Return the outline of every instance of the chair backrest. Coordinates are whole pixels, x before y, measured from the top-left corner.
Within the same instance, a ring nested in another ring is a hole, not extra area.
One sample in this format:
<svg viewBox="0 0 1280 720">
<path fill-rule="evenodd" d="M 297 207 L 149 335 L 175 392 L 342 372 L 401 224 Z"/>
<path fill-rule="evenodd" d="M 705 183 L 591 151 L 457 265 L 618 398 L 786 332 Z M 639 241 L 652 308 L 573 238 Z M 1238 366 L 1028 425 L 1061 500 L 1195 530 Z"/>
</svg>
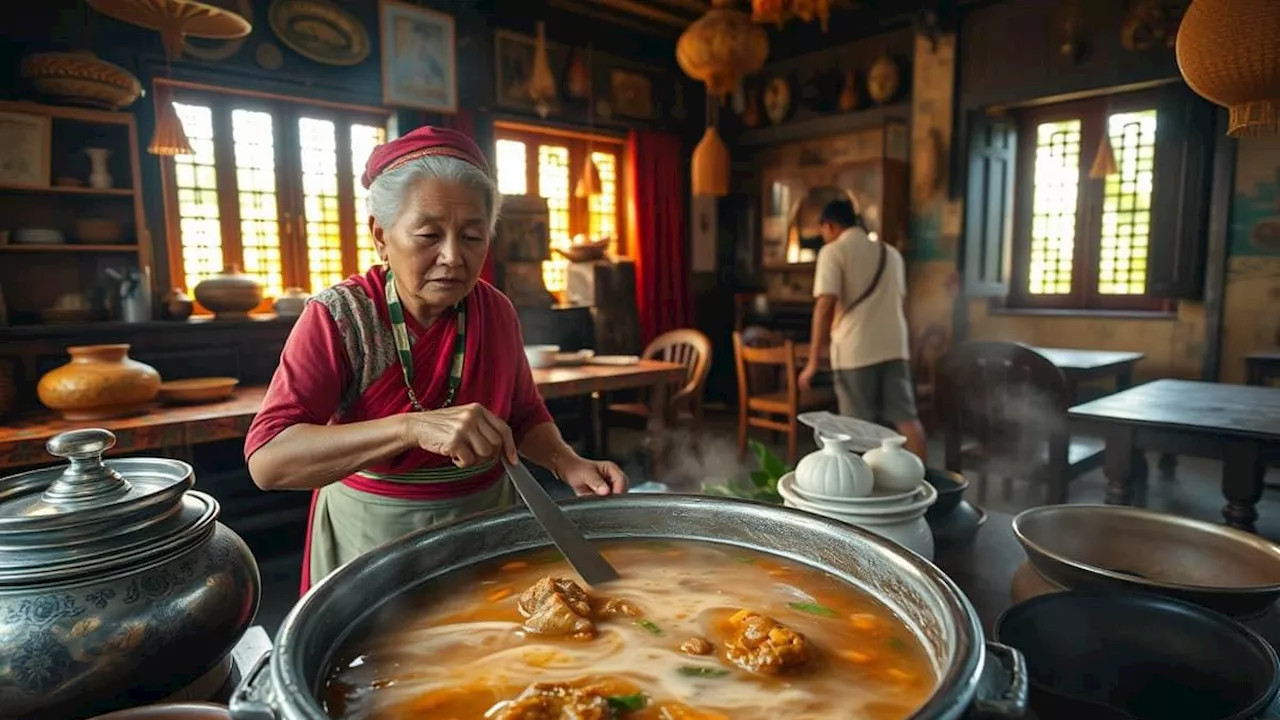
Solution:
<svg viewBox="0 0 1280 720">
<path fill-rule="evenodd" d="M 798 376 L 794 342 L 785 339 L 780 346 L 766 347 L 751 347 L 746 344 L 742 332 L 735 331 L 733 335 L 739 390 L 739 401 L 741 406 L 745 407 L 752 390 L 751 374 L 752 366 L 764 366 L 779 373 L 782 378 L 781 384 L 792 407 L 798 407 L 799 399 Z"/>
<path fill-rule="evenodd" d="M 943 419 L 948 468 L 959 468 L 962 443 L 967 439 L 979 442 L 989 460 L 996 458 L 1023 465 L 1033 456 L 1038 457 L 1047 441 L 1050 463 L 1066 460 L 1068 438 L 1066 413 L 1071 401 L 1069 385 L 1060 369 L 1032 348 L 1019 343 L 975 341 L 964 343 L 954 348 L 942 359 L 938 374 L 938 409 Z"/>
<path fill-rule="evenodd" d="M 676 403 L 689 403 L 690 409 L 696 413 L 700 406 L 704 387 L 709 372 L 712 350 L 710 339 L 704 334 L 695 329 L 686 328 L 670 331 L 657 337 L 642 351 L 645 358 L 677 363 L 685 366 L 686 372 L 682 382 L 672 389 L 669 402 Z"/>
</svg>

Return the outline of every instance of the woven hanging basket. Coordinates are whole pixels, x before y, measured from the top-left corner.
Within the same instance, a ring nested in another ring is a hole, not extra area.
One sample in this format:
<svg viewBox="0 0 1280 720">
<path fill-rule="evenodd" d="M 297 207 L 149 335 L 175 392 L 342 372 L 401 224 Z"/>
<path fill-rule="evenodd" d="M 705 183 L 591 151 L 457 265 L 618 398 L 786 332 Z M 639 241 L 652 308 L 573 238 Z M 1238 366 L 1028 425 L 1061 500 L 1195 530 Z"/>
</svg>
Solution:
<svg viewBox="0 0 1280 720">
<path fill-rule="evenodd" d="M 723 197 L 728 194 L 730 181 L 730 156 L 727 148 L 714 127 L 707 127 L 704 136 L 695 149 L 692 156 L 691 181 L 693 195 L 698 196 Z"/>
<path fill-rule="evenodd" d="M 1182 19 L 1176 41 L 1176 54 L 1179 67 L 1186 82 L 1197 94 L 1228 109 L 1230 114 L 1228 134 L 1234 137 L 1280 134 L 1280 0 L 1193 0 Z"/>
<path fill-rule="evenodd" d="M 155 126 L 152 139 L 147 151 L 150 154 L 162 156 L 175 156 L 190 155 L 194 152 L 190 145 L 181 120 L 173 104 L 171 91 L 167 85 L 156 86 L 154 99 L 155 111 Z"/>
</svg>

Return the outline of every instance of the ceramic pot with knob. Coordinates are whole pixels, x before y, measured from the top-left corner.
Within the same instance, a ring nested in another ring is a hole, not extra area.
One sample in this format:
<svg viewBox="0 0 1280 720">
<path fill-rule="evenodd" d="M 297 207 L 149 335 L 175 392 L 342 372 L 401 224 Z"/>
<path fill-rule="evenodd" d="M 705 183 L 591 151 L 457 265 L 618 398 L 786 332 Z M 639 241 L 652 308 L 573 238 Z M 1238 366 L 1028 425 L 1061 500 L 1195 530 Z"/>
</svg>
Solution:
<svg viewBox="0 0 1280 720">
<path fill-rule="evenodd" d="M 795 474 L 797 485 L 803 490 L 831 497 L 846 498 L 865 497 L 871 493 L 874 485 L 874 477 L 868 465 L 850 450 L 852 438 L 847 435 L 824 435 L 822 448 L 802 458 L 796 467 Z"/>
<path fill-rule="evenodd" d="M 128 357 L 129 343 L 67 347 L 70 362 L 47 373 L 38 381 L 37 392 L 40 402 L 70 421 L 98 420 L 124 416 L 139 412 L 156 398 L 161 382 L 160 374 L 152 367 Z"/>
<path fill-rule="evenodd" d="M 260 575 L 250 549 L 235 533 L 217 521 L 220 506 L 213 497 L 195 490 L 192 466 L 173 459 L 133 457 L 105 460 L 101 457 L 115 445 L 115 435 L 104 429 L 82 429 L 56 435 L 47 442 L 47 450 L 68 463 L 0 478 L 0 649 L 0 717 L 74 720 L 176 696 L 212 697 L 230 676 L 232 648 L 251 625 L 260 597 Z"/>
<path fill-rule="evenodd" d="M 202 306 L 215 314 L 215 319 L 244 319 L 263 301 L 263 287 L 255 278 L 241 273 L 239 266 L 232 263 L 226 267 L 223 272 L 208 278 L 196 285 L 193 291 L 196 299 Z"/>
<path fill-rule="evenodd" d="M 282 295 L 273 302 L 273 310 L 277 316 L 286 318 L 297 317 L 301 315 L 310 296 L 310 295 L 300 288 L 292 287 L 286 289 Z"/>
<path fill-rule="evenodd" d="M 906 438 L 899 436 L 881 439 L 881 446 L 864 453 L 863 458 L 874 474 L 875 489 L 882 490 L 908 491 L 919 487 L 925 481 L 925 467 L 919 457 L 904 448 Z"/>
<path fill-rule="evenodd" d="M 194 304 L 191 298 L 180 288 L 175 287 L 171 292 L 164 297 L 162 305 L 162 312 L 164 319 L 178 321 L 186 320 L 193 314 Z"/>
</svg>

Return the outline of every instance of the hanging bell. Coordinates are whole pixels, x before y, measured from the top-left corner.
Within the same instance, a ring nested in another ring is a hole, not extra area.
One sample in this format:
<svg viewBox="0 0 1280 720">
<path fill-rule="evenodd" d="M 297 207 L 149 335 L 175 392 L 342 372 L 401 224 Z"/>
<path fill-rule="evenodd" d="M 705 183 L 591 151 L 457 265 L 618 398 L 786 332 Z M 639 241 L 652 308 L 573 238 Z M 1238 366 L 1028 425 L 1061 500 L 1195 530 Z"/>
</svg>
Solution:
<svg viewBox="0 0 1280 720">
<path fill-rule="evenodd" d="M 703 138 L 695 148 L 692 156 L 691 171 L 692 192 L 694 196 L 724 197 L 729 193 L 730 165 L 730 156 L 727 148 L 714 126 L 708 126 Z"/>
</svg>

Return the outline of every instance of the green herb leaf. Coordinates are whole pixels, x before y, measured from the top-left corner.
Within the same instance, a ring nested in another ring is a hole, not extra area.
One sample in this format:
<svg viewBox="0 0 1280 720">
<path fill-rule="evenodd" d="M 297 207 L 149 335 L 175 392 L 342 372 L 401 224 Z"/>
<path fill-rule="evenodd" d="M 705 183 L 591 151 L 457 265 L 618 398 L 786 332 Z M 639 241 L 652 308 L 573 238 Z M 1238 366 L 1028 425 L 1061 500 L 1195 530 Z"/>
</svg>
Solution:
<svg viewBox="0 0 1280 720">
<path fill-rule="evenodd" d="M 751 482 L 756 488 L 763 489 L 769 489 L 771 486 L 771 477 L 766 471 L 762 470 L 751 471 L 749 478 Z"/>
<path fill-rule="evenodd" d="M 752 448 L 759 464 L 759 468 L 771 478 L 775 482 L 779 479 L 787 472 L 787 468 L 784 462 L 758 441 L 753 441 Z"/>
<path fill-rule="evenodd" d="M 838 613 L 827 607 L 817 603 L 801 602 L 793 602 L 788 605 L 793 609 L 803 612 L 824 617 L 833 618 L 839 617 Z"/>
<path fill-rule="evenodd" d="M 906 650 L 908 647 L 907 643 L 901 639 L 896 637 L 891 637 L 887 639 L 886 644 L 892 649 L 900 651 Z"/>
<path fill-rule="evenodd" d="M 735 556 L 734 558 L 735 562 L 746 564 L 755 564 L 755 559 L 750 557 L 742 556 Z"/>
<path fill-rule="evenodd" d="M 649 632 L 651 634 L 657 636 L 661 636 L 664 634 L 662 630 L 658 625 L 647 619 L 641 619 L 635 620 L 635 624 Z"/>
<path fill-rule="evenodd" d="M 721 668 L 706 667 L 700 666 L 681 666 L 677 671 L 682 675 L 693 677 L 721 677 L 729 674 L 729 671 Z"/>
<path fill-rule="evenodd" d="M 607 702 L 613 710 L 623 713 L 637 711 L 643 709 L 647 703 L 647 699 L 644 694 L 639 692 L 631 695 L 613 696 L 607 697 Z"/>
</svg>

